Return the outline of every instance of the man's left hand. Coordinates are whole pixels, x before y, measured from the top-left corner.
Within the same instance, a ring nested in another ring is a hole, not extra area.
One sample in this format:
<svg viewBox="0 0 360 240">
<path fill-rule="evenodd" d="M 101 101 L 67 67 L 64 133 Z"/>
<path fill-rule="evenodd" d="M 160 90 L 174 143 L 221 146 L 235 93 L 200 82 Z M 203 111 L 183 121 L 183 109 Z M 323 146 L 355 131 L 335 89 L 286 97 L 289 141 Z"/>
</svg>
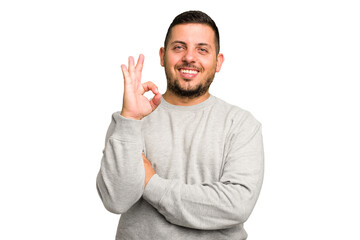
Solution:
<svg viewBox="0 0 360 240">
<path fill-rule="evenodd" d="M 155 172 L 150 162 L 145 156 L 146 155 L 142 154 L 143 160 L 145 171 L 145 188 L 148 182 L 155 173 Z"/>
</svg>

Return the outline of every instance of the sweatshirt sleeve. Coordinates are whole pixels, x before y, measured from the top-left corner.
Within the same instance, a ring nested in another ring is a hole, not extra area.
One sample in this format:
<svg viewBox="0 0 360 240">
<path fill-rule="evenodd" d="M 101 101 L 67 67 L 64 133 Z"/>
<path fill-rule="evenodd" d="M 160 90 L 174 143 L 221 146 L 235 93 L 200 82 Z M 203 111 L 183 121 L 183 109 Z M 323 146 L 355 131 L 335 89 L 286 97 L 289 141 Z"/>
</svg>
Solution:
<svg viewBox="0 0 360 240">
<path fill-rule="evenodd" d="M 223 172 L 218 182 L 188 185 L 177 180 L 164 179 L 157 175 L 152 176 L 145 189 L 143 197 L 165 217 L 170 222 L 174 224 L 195 229 L 208 230 L 223 229 L 232 227 L 235 225 L 244 223 L 248 218 L 252 211 L 258 198 L 263 181 L 264 165 L 263 145 L 261 129 L 261 125 L 253 118 L 250 116 L 237 132 L 230 137 L 230 146 L 226 156 Z"/>
<path fill-rule="evenodd" d="M 127 119 L 121 116 L 119 112 L 117 112 L 112 115 L 112 120 L 106 135 L 106 139 L 100 170 L 96 179 L 98 193 L 106 209 L 111 212 L 118 214 L 121 214 L 125 212 L 141 198 L 144 188 L 144 180 L 145 176 L 143 162 L 141 154 L 143 149 L 141 130 L 142 120 L 137 120 Z"/>
</svg>

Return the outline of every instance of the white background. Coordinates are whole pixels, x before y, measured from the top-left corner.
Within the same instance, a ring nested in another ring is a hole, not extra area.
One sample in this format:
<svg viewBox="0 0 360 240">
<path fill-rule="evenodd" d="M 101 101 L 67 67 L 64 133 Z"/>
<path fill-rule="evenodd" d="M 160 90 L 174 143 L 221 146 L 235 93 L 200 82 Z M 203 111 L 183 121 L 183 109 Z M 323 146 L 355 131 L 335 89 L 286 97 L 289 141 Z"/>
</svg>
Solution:
<svg viewBox="0 0 360 240">
<path fill-rule="evenodd" d="M 359 143 L 360 129 L 359 97 L 360 65 L 360 9 L 358 1 L 307 0 L 297 1 L 164 1 L 14 1 L 0 2 L 0 102 L 1 106 L 0 143 L 0 227 L 0 239 L 114 239 L 119 216 L 107 212 L 98 197 L 95 185 L 96 175 L 100 165 L 105 135 L 112 113 L 121 109 L 123 86 L 120 64 L 127 63 L 127 56 L 143 53 L 146 57 L 142 81 L 154 81 L 164 93 L 166 86 L 165 74 L 159 63 L 158 50 L 162 46 L 167 28 L 176 15 L 186 10 L 203 10 L 215 20 L 220 30 L 222 51 L 226 57 L 223 68 L 216 76 L 210 93 L 250 111 L 263 124 L 266 164 L 265 181 L 257 206 L 245 226 L 251 240 L 360 239 L 358 228 L 360 211 Z"/>
</svg>

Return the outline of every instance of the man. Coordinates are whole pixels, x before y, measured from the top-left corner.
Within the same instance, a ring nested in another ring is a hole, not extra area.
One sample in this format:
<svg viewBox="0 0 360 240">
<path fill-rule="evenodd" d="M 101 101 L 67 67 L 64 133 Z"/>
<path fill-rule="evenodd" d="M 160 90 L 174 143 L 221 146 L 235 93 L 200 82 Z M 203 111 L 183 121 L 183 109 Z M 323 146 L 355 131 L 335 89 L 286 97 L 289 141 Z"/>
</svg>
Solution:
<svg viewBox="0 0 360 240">
<path fill-rule="evenodd" d="M 97 179 L 97 189 L 106 209 L 114 213 L 121 214 L 116 239 L 204 239 L 208 240 L 233 239 L 247 239 L 247 233 L 242 226 L 251 213 L 258 198 L 263 178 L 263 151 L 261 125 L 249 112 L 224 102 L 209 93 L 209 87 L 216 73 L 220 71 L 225 56 L 219 52 L 220 47 L 218 30 L 213 20 L 202 11 L 188 11 L 177 16 L 169 27 L 164 46 L 160 50 L 161 65 L 166 69 L 167 89 L 163 97 L 152 82 L 141 83 L 141 73 L 145 56 L 140 55 L 136 65 L 133 57 L 129 57 L 128 66 L 121 66 L 124 77 L 124 91 L 122 111 L 113 114 L 111 123 L 107 133 L 105 147 L 100 170 Z M 155 95 L 150 101 L 142 95 L 149 90 Z"/>
</svg>

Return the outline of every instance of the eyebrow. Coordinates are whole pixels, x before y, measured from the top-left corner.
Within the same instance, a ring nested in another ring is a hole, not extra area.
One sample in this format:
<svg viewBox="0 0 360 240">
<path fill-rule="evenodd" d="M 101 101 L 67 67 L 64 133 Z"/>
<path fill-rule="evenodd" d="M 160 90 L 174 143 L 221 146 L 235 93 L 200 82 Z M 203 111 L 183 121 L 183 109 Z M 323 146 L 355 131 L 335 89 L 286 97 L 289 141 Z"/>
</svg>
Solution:
<svg viewBox="0 0 360 240">
<path fill-rule="evenodd" d="M 169 44 L 171 45 L 180 43 L 179 44 L 187 45 L 186 44 L 186 43 L 182 41 L 174 41 Z"/>
<path fill-rule="evenodd" d="M 211 45 L 207 43 L 199 43 L 196 45 L 201 46 L 207 46 L 207 47 L 211 48 Z"/>
</svg>

